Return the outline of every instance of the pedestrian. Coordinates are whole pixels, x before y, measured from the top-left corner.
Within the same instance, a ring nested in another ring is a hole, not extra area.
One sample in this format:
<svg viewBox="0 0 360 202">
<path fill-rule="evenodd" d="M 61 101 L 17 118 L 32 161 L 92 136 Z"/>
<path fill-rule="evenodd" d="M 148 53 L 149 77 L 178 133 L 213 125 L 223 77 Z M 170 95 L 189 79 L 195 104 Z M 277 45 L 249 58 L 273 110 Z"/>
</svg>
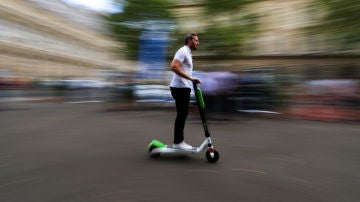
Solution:
<svg viewBox="0 0 360 202">
<path fill-rule="evenodd" d="M 173 147 L 181 149 L 192 149 L 193 147 L 184 142 L 184 132 L 185 122 L 188 114 L 188 110 L 190 99 L 190 95 L 193 82 L 200 83 L 202 82 L 199 79 L 192 77 L 193 65 L 192 55 L 192 51 L 196 51 L 199 45 L 199 41 L 197 33 L 188 33 L 185 38 L 185 45 L 178 50 L 175 55 L 171 64 L 171 69 L 174 73 L 171 81 L 170 86 L 171 93 L 175 101 L 177 113 L 176 116 L 174 130 L 174 143 Z"/>
</svg>

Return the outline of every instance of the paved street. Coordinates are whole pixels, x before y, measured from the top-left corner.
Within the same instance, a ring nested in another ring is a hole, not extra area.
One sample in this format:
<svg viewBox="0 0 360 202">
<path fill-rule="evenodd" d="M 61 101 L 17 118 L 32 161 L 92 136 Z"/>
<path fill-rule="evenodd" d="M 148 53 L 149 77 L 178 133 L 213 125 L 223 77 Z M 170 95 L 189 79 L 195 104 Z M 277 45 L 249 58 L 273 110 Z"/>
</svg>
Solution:
<svg viewBox="0 0 360 202">
<path fill-rule="evenodd" d="M 171 110 L 145 110 L 104 112 L 102 103 L 73 104 L 57 103 L 21 103 L 9 104 L 0 112 L 0 202 L 61 202 L 153 201 L 246 201 L 323 202 L 340 201 L 360 201 L 360 125 L 349 123 L 331 123 L 278 119 L 264 119 L 237 116 L 225 121 L 210 119 L 209 124 L 215 147 L 220 153 L 220 160 L 215 164 L 209 164 L 205 157 L 205 152 L 194 155 L 163 156 L 158 159 L 149 159 L 147 152 L 147 146 L 152 139 L 158 139 L 171 144 L 175 112 Z M 194 145 L 199 145 L 203 140 L 203 132 L 197 114 L 191 114 L 186 125 L 186 141 Z"/>
</svg>

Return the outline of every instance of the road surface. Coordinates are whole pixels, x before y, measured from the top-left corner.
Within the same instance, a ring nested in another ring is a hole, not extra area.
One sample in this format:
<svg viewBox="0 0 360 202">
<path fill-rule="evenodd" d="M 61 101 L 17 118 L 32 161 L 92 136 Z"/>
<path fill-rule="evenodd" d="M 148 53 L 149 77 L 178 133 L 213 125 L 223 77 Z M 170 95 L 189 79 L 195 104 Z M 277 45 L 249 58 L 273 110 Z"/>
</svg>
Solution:
<svg viewBox="0 0 360 202">
<path fill-rule="evenodd" d="M 72 103 L 18 103 L 0 112 L 0 202 L 7 202 L 52 202 L 69 201 L 73 202 L 138 201 L 205 201 L 209 202 L 226 201 L 252 201 L 317 202 L 346 201 L 360 201 L 360 124 L 344 123 L 331 123 L 278 119 L 264 119 L 244 117 L 233 117 L 228 120 L 208 120 L 215 147 L 220 153 L 220 160 L 215 164 L 208 164 L 204 153 L 189 155 L 161 156 L 158 160 L 150 159 L 147 153 L 147 146 L 152 139 L 158 139 L 171 144 L 175 110 L 144 110 L 105 112 L 101 103 L 73 104 Z M 197 146 L 204 140 L 203 132 L 198 114 L 191 113 L 186 124 L 186 141 Z"/>
</svg>

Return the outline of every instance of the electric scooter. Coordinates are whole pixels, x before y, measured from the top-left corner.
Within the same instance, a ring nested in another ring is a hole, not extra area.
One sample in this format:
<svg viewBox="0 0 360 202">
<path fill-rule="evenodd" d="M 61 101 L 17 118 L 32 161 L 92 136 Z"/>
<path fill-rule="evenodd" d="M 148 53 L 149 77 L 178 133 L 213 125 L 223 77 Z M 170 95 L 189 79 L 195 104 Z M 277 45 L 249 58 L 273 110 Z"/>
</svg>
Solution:
<svg viewBox="0 0 360 202">
<path fill-rule="evenodd" d="M 191 149 L 183 149 L 175 148 L 174 149 L 172 145 L 167 145 L 157 140 L 152 140 L 148 147 L 149 147 L 149 154 L 151 158 L 158 158 L 161 154 L 180 153 L 192 153 L 192 154 L 201 152 L 207 145 L 206 158 L 208 162 L 213 163 L 217 162 L 219 158 L 219 154 L 214 148 L 210 135 L 204 112 L 205 104 L 202 93 L 200 88 L 197 87 L 197 83 L 193 81 L 193 87 L 196 100 L 200 114 L 204 131 L 205 133 L 205 139 L 199 147 L 194 147 Z"/>
</svg>

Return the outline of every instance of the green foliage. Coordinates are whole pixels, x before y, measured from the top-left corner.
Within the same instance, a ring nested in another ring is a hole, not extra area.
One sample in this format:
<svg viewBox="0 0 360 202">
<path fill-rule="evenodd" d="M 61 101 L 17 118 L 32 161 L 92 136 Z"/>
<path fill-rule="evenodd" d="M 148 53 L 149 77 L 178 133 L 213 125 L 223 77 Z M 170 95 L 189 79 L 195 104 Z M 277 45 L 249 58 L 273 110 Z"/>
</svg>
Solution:
<svg viewBox="0 0 360 202">
<path fill-rule="evenodd" d="M 234 1 L 229 0 L 225 1 L 221 1 L 207 0 L 206 6 L 209 19 L 208 26 L 202 38 L 203 43 L 202 47 L 212 53 L 213 57 L 225 58 L 228 57 L 236 57 L 242 54 L 245 54 L 246 52 L 242 46 L 248 39 L 256 33 L 257 29 L 259 16 L 257 14 L 251 13 L 246 14 L 245 12 L 240 15 L 242 8 L 247 5 L 256 1 L 252 0 Z M 228 16 L 225 19 L 224 16 Z"/>
<path fill-rule="evenodd" d="M 173 18 L 172 17 L 168 9 L 170 8 L 171 2 L 166 0 L 128 0 L 123 3 L 124 8 L 122 9 L 125 11 L 118 15 L 120 21 L 126 21 L 135 22 L 150 20 L 169 19 Z"/>
<path fill-rule="evenodd" d="M 216 0 L 205 0 L 205 8 L 207 12 L 207 14 L 211 15 L 214 14 L 221 12 L 237 12 L 242 8 L 247 5 L 251 3 L 257 2 L 260 0 L 220 0 L 222 1 Z"/>
<path fill-rule="evenodd" d="M 105 17 L 110 29 L 112 32 L 115 39 L 125 44 L 125 49 L 118 50 L 126 55 L 130 59 L 135 60 L 138 58 L 139 42 L 139 38 L 142 31 L 147 25 L 147 22 L 157 20 L 172 20 L 173 18 L 169 10 L 171 5 L 170 1 L 166 0 L 126 0 L 128 1 L 116 0 L 119 4 L 123 5 L 123 12 L 115 13 Z"/>
<path fill-rule="evenodd" d="M 314 30 L 318 33 L 324 34 L 333 41 L 335 40 L 341 45 L 343 49 L 351 49 L 355 44 L 360 42 L 360 0 L 314 0 L 316 6 L 325 9 L 326 14 L 320 21 L 320 25 L 315 27 Z"/>
</svg>

